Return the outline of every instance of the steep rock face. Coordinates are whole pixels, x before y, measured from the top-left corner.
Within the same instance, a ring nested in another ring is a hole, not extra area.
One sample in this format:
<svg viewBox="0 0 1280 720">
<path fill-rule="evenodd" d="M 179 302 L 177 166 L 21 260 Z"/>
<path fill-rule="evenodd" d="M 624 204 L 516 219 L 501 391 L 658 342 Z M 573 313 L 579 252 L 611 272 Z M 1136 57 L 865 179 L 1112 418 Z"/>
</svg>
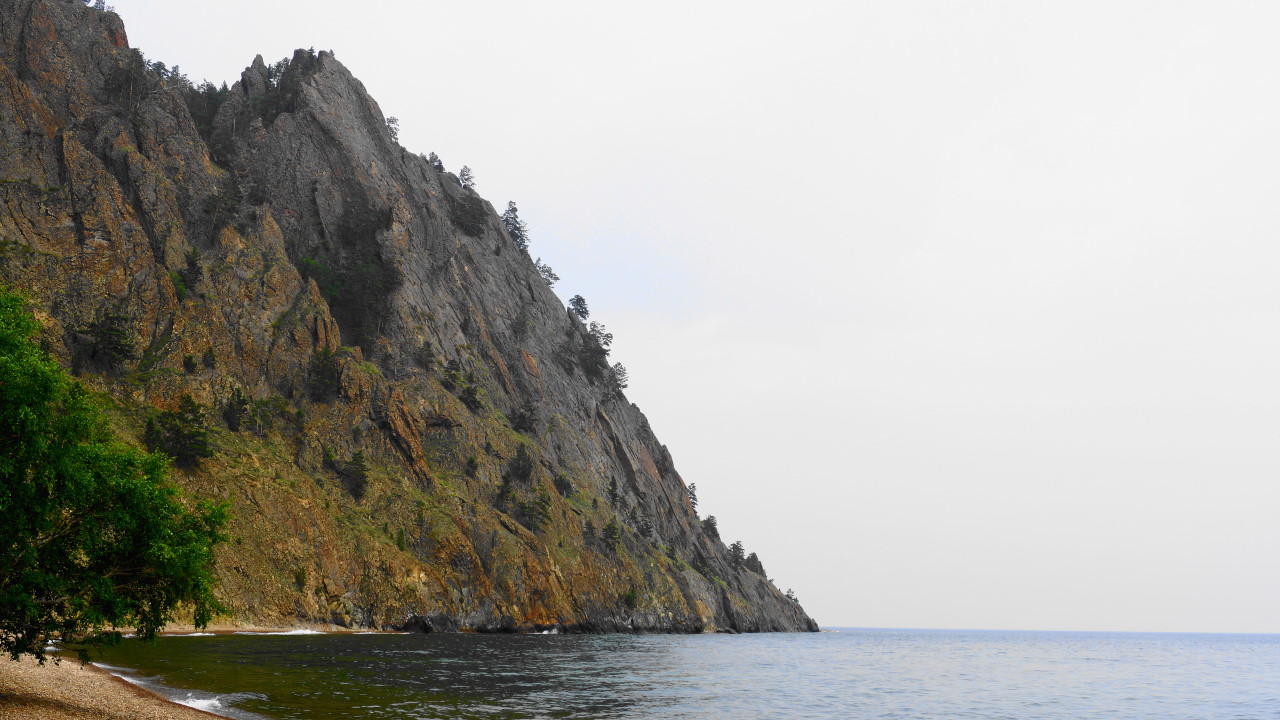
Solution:
<svg viewBox="0 0 1280 720">
<path fill-rule="evenodd" d="M 289 62 L 268 67 L 259 56 L 226 93 L 202 93 L 149 65 L 127 45 L 120 18 L 73 1 L 0 0 L 0 279 L 32 296 L 52 351 L 116 403 L 119 431 L 140 438 L 145 417 L 189 394 L 208 409 L 218 453 L 176 476 L 192 493 L 231 501 L 234 537 L 218 558 L 221 591 L 236 620 L 333 622 L 341 625 L 495 630 L 555 626 L 599 631 L 816 630 L 801 608 L 704 531 L 671 458 L 637 408 L 610 388 L 610 371 L 600 346 L 544 283 L 527 254 L 513 244 L 490 205 L 452 176 L 397 146 L 376 103 L 332 54 L 298 51 Z M 134 353 L 104 352 L 103 327 L 119 329 Z"/>
</svg>

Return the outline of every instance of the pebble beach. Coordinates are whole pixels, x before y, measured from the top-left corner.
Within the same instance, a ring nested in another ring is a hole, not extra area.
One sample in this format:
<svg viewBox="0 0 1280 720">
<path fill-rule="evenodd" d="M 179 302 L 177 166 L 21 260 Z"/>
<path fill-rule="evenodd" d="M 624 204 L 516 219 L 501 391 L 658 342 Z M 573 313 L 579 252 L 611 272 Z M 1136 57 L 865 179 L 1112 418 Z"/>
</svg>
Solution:
<svg viewBox="0 0 1280 720">
<path fill-rule="evenodd" d="M 24 657 L 19 662 L 0 657 L 0 720 L 206 720 L 222 717 L 171 702 L 144 689 L 132 685 L 92 665 L 83 666 L 74 659 L 64 659 L 58 664 L 51 660 L 41 667 L 34 659 Z"/>
</svg>

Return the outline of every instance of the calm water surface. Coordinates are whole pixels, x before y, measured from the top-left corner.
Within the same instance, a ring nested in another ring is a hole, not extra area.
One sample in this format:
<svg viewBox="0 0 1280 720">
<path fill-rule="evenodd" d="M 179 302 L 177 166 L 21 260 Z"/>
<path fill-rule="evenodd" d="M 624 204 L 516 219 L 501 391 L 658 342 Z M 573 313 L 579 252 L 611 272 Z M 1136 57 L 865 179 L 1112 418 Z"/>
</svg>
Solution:
<svg viewBox="0 0 1280 720">
<path fill-rule="evenodd" d="M 750 720 L 770 718 L 974 720 L 1280 720 L 1280 636 L 885 630 L 846 629 L 819 633 L 734 636 L 388 635 L 241 635 L 162 638 L 156 648 L 133 642 L 106 652 L 101 660 L 134 681 L 148 684 L 180 701 L 237 718 L 307 719 L 328 718 L 680 718 Z"/>
</svg>

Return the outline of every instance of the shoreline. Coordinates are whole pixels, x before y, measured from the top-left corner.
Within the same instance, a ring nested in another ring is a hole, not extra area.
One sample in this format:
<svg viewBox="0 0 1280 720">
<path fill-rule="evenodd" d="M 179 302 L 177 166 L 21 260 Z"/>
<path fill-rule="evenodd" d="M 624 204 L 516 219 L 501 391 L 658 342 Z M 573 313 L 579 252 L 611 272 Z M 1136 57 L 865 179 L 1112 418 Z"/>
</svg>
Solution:
<svg viewBox="0 0 1280 720">
<path fill-rule="evenodd" d="M 64 658 L 61 663 L 51 660 L 41 667 L 33 658 L 25 657 L 18 661 L 0 658 L 0 720 L 135 720 L 230 720 L 226 717 L 178 703 L 148 689 L 129 682 L 93 664 L 81 665 L 76 659 Z"/>
<path fill-rule="evenodd" d="M 226 716 L 180 703 L 144 686 L 133 683 L 93 663 L 82 665 L 75 657 L 52 654 L 43 667 L 30 657 L 15 661 L 0 657 L 0 720 L 154 720 L 231 720 Z M 313 633 L 332 634 L 381 633 L 390 631 L 356 630 L 344 627 L 302 624 L 290 626 L 269 626 L 218 624 L 201 629 L 179 624 L 161 632 L 160 636 L 255 634 L 292 634 Z"/>
</svg>

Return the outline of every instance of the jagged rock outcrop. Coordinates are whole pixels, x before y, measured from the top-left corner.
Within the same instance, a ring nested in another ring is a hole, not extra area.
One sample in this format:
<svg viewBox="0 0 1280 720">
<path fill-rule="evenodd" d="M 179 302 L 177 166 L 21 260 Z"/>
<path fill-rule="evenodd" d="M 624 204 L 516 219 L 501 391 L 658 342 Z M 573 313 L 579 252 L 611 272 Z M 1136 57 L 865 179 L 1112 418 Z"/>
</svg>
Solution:
<svg viewBox="0 0 1280 720">
<path fill-rule="evenodd" d="M 501 630 L 555 626 L 586 631 L 816 630 L 802 609 L 703 530 L 669 454 L 638 409 L 613 390 L 603 350 L 545 284 L 527 254 L 511 242 L 491 205 L 451 175 L 397 145 L 376 103 L 331 53 L 302 51 L 269 68 L 259 56 L 227 91 L 193 88 L 129 50 L 121 19 L 73 0 L 0 0 L 0 280 L 31 296 L 53 353 L 114 403 L 118 431 L 140 439 L 147 414 L 174 407 L 185 393 L 207 408 L 218 453 L 174 477 L 192 493 L 232 503 L 232 537 L 219 554 L 220 592 L 236 620 L 263 622 L 312 621 L 358 626 Z M 124 351 L 103 346 L 104 326 L 125 342 Z"/>
</svg>

